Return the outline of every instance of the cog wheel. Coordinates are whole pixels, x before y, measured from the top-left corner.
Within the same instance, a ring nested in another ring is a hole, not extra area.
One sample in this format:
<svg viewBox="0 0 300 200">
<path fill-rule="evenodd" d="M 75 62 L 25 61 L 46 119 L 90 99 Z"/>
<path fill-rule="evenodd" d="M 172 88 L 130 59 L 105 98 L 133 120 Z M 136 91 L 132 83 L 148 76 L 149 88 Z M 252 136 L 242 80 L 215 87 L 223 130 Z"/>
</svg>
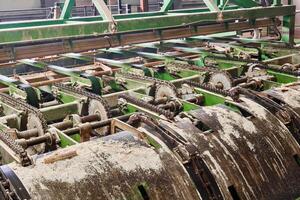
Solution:
<svg viewBox="0 0 300 200">
<path fill-rule="evenodd" d="M 284 64 L 283 64 L 281 68 L 284 70 L 296 71 L 297 69 L 290 63 L 286 63 Z"/>
<path fill-rule="evenodd" d="M 259 68 L 259 64 L 255 63 L 252 63 L 248 64 L 248 66 L 249 67 L 247 72 L 244 74 L 248 77 L 254 78 L 252 77 L 266 76 L 267 74 L 267 70 L 263 69 L 262 70 L 260 66 Z"/>
<path fill-rule="evenodd" d="M 228 90 L 232 88 L 233 87 L 233 83 L 232 78 L 230 74 L 226 72 L 216 72 L 212 74 L 211 75 L 209 81 L 210 84 L 219 89 Z"/>
<path fill-rule="evenodd" d="M 89 101 L 88 110 L 88 114 L 91 115 L 98 115 L 101 121 L 109 119 L 109 108 L 107 104 L 103 99 L 103 101 L 95 100 L 97 99 L 92 99 Z M 97 133 L 101 135 L 106 134 L 108 130 L 108 127 L 104 127 L 102 128 L 96 129 Z"/>
<path fill-rule="evenodd" d="M 178 96 L 176 87 L 174 85 L 167 83 L 159 83 L 157 84 L 156 85 L 155 93 L 154 95 L 155 99 L 159 99 L 165 97 L 172 97 L 176 98 Z"/>
<path fill-rule="evenodd" d="M 33 113 L 29 113 L 27 119 L 27 129 L 37 129 L 38 131 L 38 136 L 41 136 L 45 134 L 44 132 L 43 125 L 41 121 L 38 116 L 37 116 Z M 29 155 L 30 154 L 39 154 L 44 152 L 45 150 L 46 144 L 44 143 L 40 143 L 42 144 L 35 145 L 31 147 L 28 148 Z"/>
</svg>

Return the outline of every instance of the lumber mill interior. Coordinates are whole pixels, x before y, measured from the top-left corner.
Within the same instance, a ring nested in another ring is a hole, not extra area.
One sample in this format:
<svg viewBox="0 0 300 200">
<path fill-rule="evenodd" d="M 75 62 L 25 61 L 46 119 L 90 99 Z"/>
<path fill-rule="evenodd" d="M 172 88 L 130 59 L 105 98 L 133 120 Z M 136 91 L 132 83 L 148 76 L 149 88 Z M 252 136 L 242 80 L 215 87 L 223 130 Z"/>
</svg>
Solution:
<svg viewBox="0 0 300 200">
<path fill-rule="evenodd" d="M 159 10 L 152 8 L 147 0 L 140 0 L 140 9 L 128 9 L 131 1 L 117 1 L 118 12 L 113 11 L 112 1 L 94 0 L 89 1 L 95 11 L 92 15 L 73 14 L 79 3 L 74 0 L 67 0 L 53 4 L 51 17 L 35 19 L 25 17 L 25 12 L 12 20 L 2 20 L 0 24 L 0 200 L 201 200 L 244 200 L 300 200 L 300 79 L 300 30 L 297 26 L 300 1 L 262 0 L 223 0 L 181 1 L 166 0 L 158 3 Z M 123 3 L 127 3 L 125 12 Z"/>
</svg>

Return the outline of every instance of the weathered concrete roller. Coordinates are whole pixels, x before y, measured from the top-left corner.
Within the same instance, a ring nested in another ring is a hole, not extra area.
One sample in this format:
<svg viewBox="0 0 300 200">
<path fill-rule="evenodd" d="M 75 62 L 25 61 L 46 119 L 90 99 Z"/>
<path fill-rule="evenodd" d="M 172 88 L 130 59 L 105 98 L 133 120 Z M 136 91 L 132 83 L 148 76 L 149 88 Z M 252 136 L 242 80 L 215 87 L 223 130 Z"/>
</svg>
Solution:
<svg viewBox="0 0 300 200">
<path fill-rule="evenodd" d="M 178 160 L 164 147 L 156 149 L 147 144 L 142 141 L 135 138 L 128 132 L 122 132 L 112 136 L 107 136 L 110 138 L 99 139 L 77 145 L 45 155 L 39 156 L 36 160 L 36 165 L 24 168 L 15 164 L 10 164 L 5 167 L 7 172 L 12 170 L 20 180 L 33 200 L 61 200 L 88 199 L 92 200 L 117 199 L 180 199 L 200 199 L 199 194 L 196 189 L 188 174 Z M 55 162 L 51 162 L 51 158 L 52 154 L 61 155 L 73 154 L 73 157 Z"/>
<path fill-rule="evenodd" d="M 287 126 L 299 144 L 300 144 L 300 85 L 297 81 L 297 83 L 295 83 L 276 88 L 273 88 L 269 90 L 263 92 L 262 95 L 265 95 L 281 107 L 281 109 L 285 110 L 285 114 L 284 114 L 280 117 L 282 122 L 284 122 Z"/>
<path fill-rule="evenodd" d="M 268 95 L 271 98 L 278 102 L 287 104 L 289 106 L 299 115 L 300 115 L 300 84 L 298 83 L 294 83 L 294 84 L 282 86 L 283 87 L 274 88 L 270 90 L 265 91 L 264 93 Z"/>
<path fill-rule="evenodd" d="M 198 110 L 189 112 L 189 118 L 178 118 L 176 124 L 161 120 L 161 125 L 170 130 L 173 130 L 188 141 L 197 147 L 200 156 L 213 176 L 220 190 L 221 196 L 219 199 L 294 199 L 300 196 L 300 166 L 299 162 L 300 148 L 295 140 L 283 123 L 263 107 L 249 99 L 241 97 L 241 102 L 235 105 L 239 107 L 240 113 L 237 112 L 228 107 L 222 106 L 204 107 Z"/>
</svg>

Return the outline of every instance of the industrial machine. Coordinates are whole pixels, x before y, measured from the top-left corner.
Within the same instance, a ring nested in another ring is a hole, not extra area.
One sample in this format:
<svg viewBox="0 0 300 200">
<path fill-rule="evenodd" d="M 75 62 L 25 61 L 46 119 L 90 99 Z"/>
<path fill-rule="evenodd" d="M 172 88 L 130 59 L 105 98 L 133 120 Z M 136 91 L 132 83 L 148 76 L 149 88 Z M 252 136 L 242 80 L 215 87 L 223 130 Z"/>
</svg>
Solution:
<svg viewBox="0 0 300 200">
<path fill-rule="evenodd" d="M 187 10 L 169 10 L 174 1 L 166 0 L 160 12 L 112 16 L 102 0 L 92 0 L 101 16 L 94 17 L 74 18 L 70 16 L 74 0 L 66 0 L 59 19 L 37 21 L 0 23 L 0 156 L 0 199 L 10 200 L 47 199 L 138 199 L 144 200 L 155 199 L 295 199 L 300 198 L 300 63 L 298 59 L 300 51 L 294 44 L 293 36 L 295 16 L 295 5 L 282 5 L 281 0 L 259 2 L 251 0 L 214 1 L 204 0 L 207 7 Z"/>
</svg>

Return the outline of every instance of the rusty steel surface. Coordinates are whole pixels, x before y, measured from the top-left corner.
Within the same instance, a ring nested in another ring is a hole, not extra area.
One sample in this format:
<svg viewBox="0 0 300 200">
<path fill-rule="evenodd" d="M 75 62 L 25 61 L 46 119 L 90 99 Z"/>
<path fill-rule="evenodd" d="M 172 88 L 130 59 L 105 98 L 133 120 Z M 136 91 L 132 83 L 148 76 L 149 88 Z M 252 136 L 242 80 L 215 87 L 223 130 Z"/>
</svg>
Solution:
<svg viewBox="0 0 300 200">
<path fill-rule="evenodd" d="M 180 199 L 200 199 L 198 193 L 188 175 L 170 152 L 162 148 L 155 150 L 149 146 L 134 139 L 130 139 L 132 136 L 129 132 L 129 140 L 112 140 L 106 141 L 100 140 L 96 140 L 81 144 L 38 158 L 35 166 L 26 168 L 22 168 L 12 163 L 11 167 L 25 186 L 33 200 L 49 200 L 58 199 L 63 200 L 86 199 L 96 200 L 113 199 Z M 75 151 L 78 156 L 48 164 L 44 161 L 48 156 L 59 155 L 68 151 Z"/>
<path fill-rule="evenodd" d="M 246 98 L 242 98 L 242 102 L 239 104 L 240 108 L 247 112 L 247 117 L 222 106 L 218 107 L 204 107 L 198 110 L 189 112 L 190 115 L 199 120 L 212 131 L 205 132 L 199 129 L 187 118 L 179 119 L 175 125 L 161 120 L 161 122 L 172 129 L 192 143 L 198 148 L 201 157 L 213 175 L 222 193 L 222 198 L 227 199 L 233 199 L 235 191 L 240 199 L 293 199 L 300 196 L 300 184 L 299 180 L 300 174 L 299 166 L 294 158 L 295 155 L 299 155 L 300 151 L 299 146 L 283 124 L 273 115 L 261 106 Z"/>
</svg>

